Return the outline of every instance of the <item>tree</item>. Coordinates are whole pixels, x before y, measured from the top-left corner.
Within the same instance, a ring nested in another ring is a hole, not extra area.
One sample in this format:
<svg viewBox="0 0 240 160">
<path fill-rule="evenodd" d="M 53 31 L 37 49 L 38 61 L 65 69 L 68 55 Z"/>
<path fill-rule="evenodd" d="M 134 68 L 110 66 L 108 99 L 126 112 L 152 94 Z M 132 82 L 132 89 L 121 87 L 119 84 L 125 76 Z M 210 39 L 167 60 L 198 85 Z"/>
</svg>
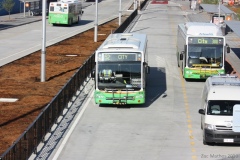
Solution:
<svg viewBox="0 0 240 160">
<path fill-rule="evenodd" d="M 16 3 L 12 0 L 3 0 L 2 4 L 1 4 L 3 9 L 5 9 L 9 14 L 9 20 L 10 18 L 10 13 L 12 9 L 15 4 Z"/>
<path fill-rule="evenodd" d="M 220 0 L 203 0 L 202 3 L 209 4 L 218 4 L 219 2 L 218 1 Z"/>
</svg>

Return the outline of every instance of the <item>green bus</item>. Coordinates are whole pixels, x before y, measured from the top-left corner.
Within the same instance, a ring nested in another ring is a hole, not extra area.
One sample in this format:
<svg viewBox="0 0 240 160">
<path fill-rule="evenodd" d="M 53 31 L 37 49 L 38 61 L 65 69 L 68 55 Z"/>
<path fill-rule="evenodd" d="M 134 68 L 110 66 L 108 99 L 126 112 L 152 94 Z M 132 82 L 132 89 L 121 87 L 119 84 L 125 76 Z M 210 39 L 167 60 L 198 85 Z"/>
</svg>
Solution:
<svg viewBox="0 0 240 160">
<path fill-rule="evenodd" d="M 72 0 L 66 1 L 68 0 L 63 0 L 65 1 L 51 2 L 49 5 L 49 11 L 48 20 L 49 24 L 55 25 L 57 24 L 70 25 L 70 26 L 75 23 L 76 24 L 79 22 L 83 13 L 82 9 L 82 5 L 81 1 Z"/>
<path fill-rule="evenodd" d="M 108 37 L 96 51 L 95 54 L 95 61 L 96 63 L 95 70 L 92 74 L 92 76 L 95 80 L 95 89 L 94 98 L 96 104 L 113 104 L 117 105 L 138 104 L 144 104 L 146 100 L 146 78 L 149 71 L 149 67 L 147 63 L 147 38 L 146 34 L 130 33 L 117 33 L 111 34 Z"/>
<path fill-rule="evenodd" d="M 230 53 L 230 48 L 226 45 L 225 36 L 223 36 L 221 28 L 213 23 L 197 22 L 186 22 L 186 23 L 178 25 L 177 46 L 177 57 L 178 65 L 182 72 L 183 77 L 186 79 L 205 79 L 213 75 L 225 74 L 225 52 Z"/>
</svg>

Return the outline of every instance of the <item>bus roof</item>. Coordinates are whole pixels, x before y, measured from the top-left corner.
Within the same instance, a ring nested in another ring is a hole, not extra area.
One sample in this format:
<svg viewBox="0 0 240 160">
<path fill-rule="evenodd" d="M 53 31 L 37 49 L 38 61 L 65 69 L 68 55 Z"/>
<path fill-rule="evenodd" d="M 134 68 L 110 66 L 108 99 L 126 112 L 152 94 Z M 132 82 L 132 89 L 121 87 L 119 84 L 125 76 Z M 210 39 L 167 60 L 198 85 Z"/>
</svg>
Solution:
<svg viewBox="0 0 240 160">
<path fill-rule="evenodd" d="M 186 29 L 186 33 L 187 35 L 200 36 L 223 36 L 221 28 L 216 25 L 213 23 L 196 22 L 186 22 L 184 25 L 185 31 Z"/>
<path fill-rule="evenodd" d="M 58 0 L 58 2 L 67 3 L 71 3 L 82 2 L 79 0 Z"/>
<path fill-rule="evenodd" d="M 118 49 L 124 49 L 141 50 L 143 51 L 147 41 L 147 37 L 146 34 L 130 33 L 116 33 L 114 34 L 110 34 L 107 38 L 99 48 L 98 50 Z"/>
</svg>

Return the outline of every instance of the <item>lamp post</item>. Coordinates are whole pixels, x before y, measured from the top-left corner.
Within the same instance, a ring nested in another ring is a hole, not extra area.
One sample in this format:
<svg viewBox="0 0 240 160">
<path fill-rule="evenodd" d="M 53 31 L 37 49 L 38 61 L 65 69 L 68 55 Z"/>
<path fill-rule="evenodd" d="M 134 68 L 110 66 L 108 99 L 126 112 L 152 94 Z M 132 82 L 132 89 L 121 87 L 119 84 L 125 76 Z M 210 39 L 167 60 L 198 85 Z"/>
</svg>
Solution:
<svg viewBox="0 0 240 160">
<path fill-rule="evenodd" d="M 46 72 L 45 74 L 46 70 L 46 0 L 42 0 L 42 43 L 41 58 L 41 82 L 45 82 Z"/>
<path fill-rule="evenodd" d="M 119 0 L 119 27 L 121 24 L 121 11 L 122 13 L 121 8 L 121 0 Z"/>
<path fill-rule="evenodd" d="M 95 24 L 94 29 L 94 42 L 97 42 L 98 26 L 98 0 L 95 0 L 96 8 L 96 10 L 95 15 L 96 13 L 95 18 L 95 23 L 94 26 Z"/>
<path fill-rule="evenodd" d="M 218 23 L 220 27 L 220 1 L 222 0 L 219 0 L 219 6 L 218 10 L 219 8 L 218 13 L 219 11 L 218 16 Z"/>
</svg>

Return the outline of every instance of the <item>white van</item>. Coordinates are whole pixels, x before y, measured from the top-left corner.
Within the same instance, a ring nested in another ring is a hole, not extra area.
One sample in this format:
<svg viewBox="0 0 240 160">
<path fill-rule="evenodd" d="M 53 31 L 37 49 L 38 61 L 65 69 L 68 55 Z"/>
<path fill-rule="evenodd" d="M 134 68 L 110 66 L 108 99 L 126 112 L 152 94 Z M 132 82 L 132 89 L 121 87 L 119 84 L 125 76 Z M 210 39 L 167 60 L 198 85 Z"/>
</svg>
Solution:
<svg viewBox="0 0 240 160">
<path fill-rule="evenodd" d="M 220 143 L 240 143 L 240 102 L 240 79 L 236 76 L 224 75 L 218 75 L 207 78 L 205 85 L 202 94 L 202 98 L 201 103 L 202 109 L 198 110 L 201 115 L 201 128 L 203 132 L 203 144 Z"/>
</svg>

